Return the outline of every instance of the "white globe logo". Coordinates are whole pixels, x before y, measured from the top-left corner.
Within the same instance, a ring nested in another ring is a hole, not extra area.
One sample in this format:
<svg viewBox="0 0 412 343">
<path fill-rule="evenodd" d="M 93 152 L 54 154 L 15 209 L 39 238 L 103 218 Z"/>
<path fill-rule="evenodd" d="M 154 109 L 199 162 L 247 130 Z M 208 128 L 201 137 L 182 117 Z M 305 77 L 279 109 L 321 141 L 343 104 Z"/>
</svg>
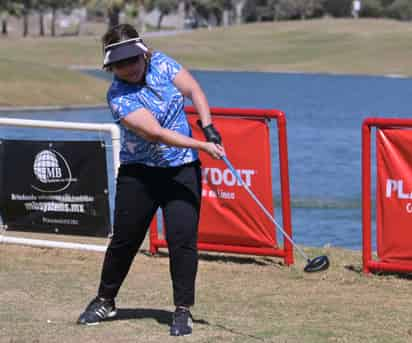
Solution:
<svg viewBox="0 0 412 343">
<path fill-rule="evenodd" d="M 35 176 L 43 183 L 47 183 L 48 179 L 48 168 L 59 168 L 59 164 L 56 156 L 53 152 L 46 150 L 44 150 L 37 154 L 34 161 L 33 168 Z"/>
</svg>

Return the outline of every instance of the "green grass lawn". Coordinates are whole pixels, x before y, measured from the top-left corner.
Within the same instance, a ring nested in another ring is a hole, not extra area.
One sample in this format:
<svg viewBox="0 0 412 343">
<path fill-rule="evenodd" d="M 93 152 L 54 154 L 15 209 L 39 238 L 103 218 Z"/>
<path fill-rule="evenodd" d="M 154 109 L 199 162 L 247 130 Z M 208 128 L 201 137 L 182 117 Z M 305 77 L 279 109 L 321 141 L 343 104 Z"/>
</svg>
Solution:
<svg viewBox="0 0 412 343">
<path fill-rule="evenodd" d="M 381 19 L 323 19 L 321 20 L 276 22 L 243 25 L 224 28 L 205 29 L 164 37 L 150 37 L 145 40 L 152 47 L 166 52 L 190 69 L 229 70 L 353 74 L 412 76 L 412 25 L 408 23 Z M 99 36 L 84 36 L 80 37 L 0 39 L 0 71 L 3 75 L 0 79 L 0 106 L 60 105 L 81 104 L 96 104 L 104 102 L 104 91 L 107 86 L 107 82 L 80 75 L 77 71 L 69 70 L 69 66 L 79 66 L 100 67 L 102 58 Z"/>
<path fill-rule="evenodd" d="M 76 70 L 70 70 L 71 66 L 81 64 L 92 66 L 96 65 L 98 50 L 98 38 L 89 36 L 76 39 L 67 37 L 57 38 L 28 38 L 0 39 L 0 99 L 0 106 L 55 106 L 62 105 L 67 106 L 80 104 L 87 105 L 104 104 L 107 86 L 106 82 L 87 76 Z"/>
<path fill-rule="evenodd" d="M 191 68 L 241 70 L 285 72 L 314 72 L 348 74 L 393 74 L 412 75 L 412 25 L 388 20 L 329 20 L 321 20 L 254 24 L 218 29 L 210 31 L 204 30 L 191 35 L 182 36 L 170 43 L 168 38 L 153 39 L 154 46 L 164 50 L 176 57 Z"/>
<path fill-rule="evenodd" d="M 105 92 L 107 88 L 107 83 L 90 77 L 83 74 L 78 71 L 69 70 L 60 66 L 49 66 L 41 64 L 0 59 L 0 73 L 2 76 L 0 82 L 0 106 L 56 106 L 63 105 L 67 106 L 79 104 L 88 105 L 103 104 L 105 97 Z"/>
</svg>

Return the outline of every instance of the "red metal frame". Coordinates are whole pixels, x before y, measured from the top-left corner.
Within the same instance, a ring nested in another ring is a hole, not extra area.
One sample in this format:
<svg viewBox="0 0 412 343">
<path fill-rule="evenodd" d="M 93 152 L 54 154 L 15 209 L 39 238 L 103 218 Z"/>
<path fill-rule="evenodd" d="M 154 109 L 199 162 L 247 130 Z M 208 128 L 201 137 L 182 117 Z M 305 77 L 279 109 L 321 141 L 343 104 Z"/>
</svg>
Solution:
<svg viewBox="0 0 412 343">
<path fill-rule="evenodd" d="M 283 227 L 284 231 L 292 238 L 292 231 L 289 182 L 288 159 L 286 124 L 286 120 L 285 115 L 282 111 L 276 110 L 225 108 L 214 107 L 210 109 L 212 116 L 248 117 L 250 118 L 269 119 L 275 119 L 277 123 L 278 131 L 279 161 L 281 189 L 281 196 Z M 239 246 L 233 246 L 227 245 L 198 243 L 199 250 L 235 253 L 244 254 L 282 257 L 286 265 L 290 265 L 294 263 L 293 250 L 292 244 L 285 238 L 283 248 L 262 248 Z M 167 247 L 166 241 L 158 238 L 157 223 L 155 220 L 150 227 L 150 252 L 154 254 L 162 247 Z M 196 109 L 192 106 L 188 106 L 184 108 L 188 115 L 193 115 L 197 114 Z"/>
<path fill-rule="evenodd" d="M 368 273 L 372 271 L 405 272 L 412 272 L 412 267 L 399 263 L 389 263 L 377 261 L 372 259 L 371 227 L 371 128 L 412 128 L 412 119 L 400 119 L 378 118 L 367 118 L 363 121 L 362 128 L 362 216 L 363 238 L 363 272 Z"/>
</svg>

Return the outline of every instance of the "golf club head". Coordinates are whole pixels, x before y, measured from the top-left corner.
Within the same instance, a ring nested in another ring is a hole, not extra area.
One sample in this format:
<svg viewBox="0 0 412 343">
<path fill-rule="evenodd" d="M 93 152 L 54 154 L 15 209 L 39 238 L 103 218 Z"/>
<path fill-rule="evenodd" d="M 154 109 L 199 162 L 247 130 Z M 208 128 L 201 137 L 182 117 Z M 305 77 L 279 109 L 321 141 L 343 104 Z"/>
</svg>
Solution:
<svg viewBox="0 0 412 343">
<path fill-rule="evenodd" d="M 309 273 L 312 272 L 317 272 L 322 271 L 328 269 L 330 264 L 329 261 L 328 257 L 324 255 L 322 255 L 314 258 L 308 261 L 307 265 L 305 266 L 304 271 Z"/>
</svg>

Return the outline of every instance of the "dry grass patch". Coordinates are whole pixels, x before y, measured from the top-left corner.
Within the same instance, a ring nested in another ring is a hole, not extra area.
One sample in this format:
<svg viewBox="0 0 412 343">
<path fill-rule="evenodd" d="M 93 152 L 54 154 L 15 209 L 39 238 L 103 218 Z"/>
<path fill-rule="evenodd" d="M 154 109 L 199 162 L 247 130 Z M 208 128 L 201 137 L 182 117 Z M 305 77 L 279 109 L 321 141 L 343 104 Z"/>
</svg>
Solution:
<svg viewBox="0 0 412 343">
<path fill-rule="evenodd" d="M 312 257 L 321 253 L 329 254 L 331 266 L 327 272 L 315 274 L 305 274 L 302 270 L 305 263 L 299 259 L 294 267 L 287 268 L 276 258 L 201 253 L 197 292 L 197 304 L 193 311 L 195 319 L 195 330 L 193 335 L 183 340 L 193 342 L 286 342 L 290 343 L 355 342 L 408 342 L 412 340 L 410 323 L 408 319 L 412 316 L 411 282 L 408 278 L 395 275 L 379 276 L 365 276 L 359 272 L 361 260 L 360 252 L 330 248 L 321 251 L 317 249 L 305 249 Z M 96 292 L 103 255 L 98 253 L 7 245 L 0 245 L 0 294 L 2 301 L 0 312 L 0 342 L 98 342 L 105 341 L 128 342 L 175 342 L 176 338 L 168 337 L 168 326 L 171 320 L 172 301 L 167 253 L 163 252 L 154 258 L 145 251 L 139 254 L 118 297 L 119 317 L 96 327 L 80 327 L 74 324 L 80 312 Z"/>
</svg>

